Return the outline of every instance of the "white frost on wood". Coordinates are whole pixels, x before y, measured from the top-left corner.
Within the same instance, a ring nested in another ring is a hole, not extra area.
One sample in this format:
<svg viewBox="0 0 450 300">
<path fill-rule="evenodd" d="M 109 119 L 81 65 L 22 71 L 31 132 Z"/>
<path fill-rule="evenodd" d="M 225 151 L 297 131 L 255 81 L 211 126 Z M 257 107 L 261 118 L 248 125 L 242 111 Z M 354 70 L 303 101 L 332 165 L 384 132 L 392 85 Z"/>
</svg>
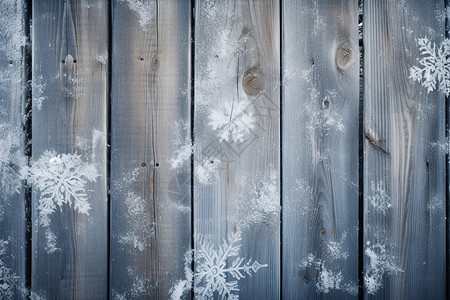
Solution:
<svg viewBox="0 0 450 300">
<path fill-rule="evenodd" d="M 140 26 L 144 29 L 148 28 L 147 27 L 155 17 L 156 6 L 157 4 L 153 2 L 155 1 L 145 0 L 118 0 L 125 3 L 126 3 L 131 10 L 138 14 L 139 18 L 139 22 Z"/>
<path fill-rule="evenodd" d="M 233 143 L 243 142 L 245 138 L 255 126 L 255 118 L 251 110 L 252 106 L 251 101 L 238 100 L 234 99 L 231 101 L 226 101 L 220 108 L 212 110 L 209 116 L 210 121 L 209 124 L 213 130 L 216 130 L 220 141 L 235 142 Z"/>
<path fill-rule="evenodd" d="M 151 216 L 147 201 L 131 192 L 129 192 L 127 198 L 125 199 L 126 211 L 126 219 L 128 224 L 126 233 L 119 236 L 119 243 L 130 245 L 139 251 L 143 251 L 150 245 L 152 237 L 154 236 L 154 225 L 150 217 Z"/>
<path fill-rule="evenodd" d="M 38 75 L 40 76 L 34 76 L 32 80 L 32 106 L 38 109 L 39 110 L 41 110 L 44 101 L 48 99 L 45 95 L 44 97 L 44 92 L 46 85 L 45 83 L 42 75 Z"/>
<path fill-rule="evenodd" d="M 383 276 L 387 275 L 397 274 L 404 271 L 395 264 L 395 257 L 388 252 L 385 245 L 377 243 L 371 246 L 369 240 L 366 244 L 365 254 L 369 259 L 369 263 L 366 267 L 364 273 L 364 283 L 368 293 L 374 295 L 383 285 Z"/>
<path fill-rule="evenodd" d="M 22 176 L 19 171 L 26 165 L 27 161 L 23 151 L 23 144 L 22 140 L 23 136 L 21 129 L 12 126 L 8 124 L 0 124 L 0 185 L 1 193 L 7 196 L 19 192 L 22 185 Z"/>
<path fill-rule="evenodd" d="M 14 274 L 11 268 L 7 267 L 3 257 L 5 256 L 6 252 L 6 248 L 9 243 L 8 240 L 0 239 L 0 299 L 4 299 L 6 300 L 13 299 L 15 289 L 16 289 L 19 277 Z"/>
<path fill-rule="evenodd" d="M 371 185 L 371 187 L 370 196 L 368 197 L 369 203 L 375 210 L 383 214 L 383 215 L 387 215 L 388 214 L 391 207 L 392 207 L 391 200 L 385 189 L 383 180 L 377 183 L 376 184 L 372 180 Z"/>
<path fill-rule="evenodd" d="M 272 170 L 269 174 L 256 174 L 241 176 L 239 182 L 241 182 L 239 197 L 235 201 L 234 206 L 229 217 L 230 221 L 234 223 L 239 224 L 240 228 L 245 228 L 253 225 L 262 224 L 266 225 L 269 227 L 279 221 L 279 214 L 281 209 L 280 200 L 278 173 L 276 170 Z"/>
<path fill-rule="evenodd" d="M 426 37 L 417 40 L 422 57 L 418 62 L 421 67 L 414 66 L 410 68 L 410 78 L 421 83 L 426 88 L 428 93 L 436 89 L 443 91 L 447 97 L 450 95 L 450 40 L 445 38 L 438 47 Z"/>
<path fill-rule="evenodd" d="M 355 283 L 350 281 L 346 283 L 343 275 L 341 271 L 332 270 L 325 261 L 321 259 L 310 253 L 302 262 L 300 266 L 302 269 L 309 270 L 306 272 L 315 276 L 316 283 L 316 287 L 319 292 L 326 294 L 334 290 L 341 290 L 346 292 L 352 295 L 356 295 L 358 289 Z"/>
</svg>

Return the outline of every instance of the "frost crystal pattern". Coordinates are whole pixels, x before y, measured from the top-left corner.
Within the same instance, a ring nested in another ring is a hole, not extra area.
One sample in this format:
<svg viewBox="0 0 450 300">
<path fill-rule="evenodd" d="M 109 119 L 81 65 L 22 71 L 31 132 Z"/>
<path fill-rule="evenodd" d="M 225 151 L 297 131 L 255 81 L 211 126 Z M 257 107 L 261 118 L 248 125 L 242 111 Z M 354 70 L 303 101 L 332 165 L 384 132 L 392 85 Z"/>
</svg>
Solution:
<svg viewBox="0 0 450 300">
<path fill-rule="evenodd" d="M 4 261 L 2 260 L 2 256 L 4 256 L 6 252 L 6 246 L 8 245 L 8 241 L 0 239 L 0 299 L 12 299 L 13 295 L 14 288 L 15 288 L 18 277 L 13 273 L 11 269 L 6 266 Z"/>
<path fill-rule="evenodd" d="M 421 82 L 424 87 L 426 87 L 428 92 L 438 89 L 444 92 L 448 97 L 450 93 L 450 63 L 449 59 L 450 51 L 450 40 L 446 39 L 437 47 L 435 43 L 430 42 L 427 37 L 417 39 L 419 47 L 422 57 L 419 62 L 420 67 L 414 66 L 410 68 L 410 78 L 416 81 Z"/>
<path fill-rule="evenodd" d="M 196 266 L 193 278 L 196 298 L 201 299 L 210 299 L 216 294 L 222 299 L 237 299 L 240 297 L 235 293 L 239 292 L 238 281 L 242 279 L 247 275 L 252 276 L 252 272 L 255 273 L 261 268 L 269 266 L 266 264 L 261 264 L 251 259 L 245 262 L 239 253 L 242 238 L 240 229 L 235 233 L 228 235 L 228 241 L 224 241 L 217 251 L 214 249 L 212 243 L 202 236 L 197 236 L 196 239 L 197 248 L 194 252 Z M 187 269 L 186 276 L 187 280 L 178 282 L 176 286 L 172 289 L 172 299 L 179 299 L 183 295 L 184 291 L 190 288 L 189 279 L 192 280 L 192 275 Z M 226 263 L 229 259 L 233 259 L 230 266 Z M 185 264 L 189 264 L 189 259 L 187 259 Z"/>
<path fill-rule="evenodd" d="M 39 223 L 47 228 L 46 236 L 48 244 L 47 250 L 50 254 L 56 250 L 55 243 L 56 238 L 53 233 L 49 231 L 50 221 L 50 216 L 59 206 L 60 210 L 64 204 L 73 205 L 74 209 L 80 213 L 87 214 L 90 208 L 86 191 L 86 184 L 89 182 L 95 182 L 98 175 L 95 165 L 84 162 L 79 154 L 58 154 L 54 151 L 45 151 L 41 157 L 36 161 L 32 162 L 31 167 L 24 170 L 25 175 L 29 181 L 40 193 L 38 209 L 40 218 Z"/>
</svg>

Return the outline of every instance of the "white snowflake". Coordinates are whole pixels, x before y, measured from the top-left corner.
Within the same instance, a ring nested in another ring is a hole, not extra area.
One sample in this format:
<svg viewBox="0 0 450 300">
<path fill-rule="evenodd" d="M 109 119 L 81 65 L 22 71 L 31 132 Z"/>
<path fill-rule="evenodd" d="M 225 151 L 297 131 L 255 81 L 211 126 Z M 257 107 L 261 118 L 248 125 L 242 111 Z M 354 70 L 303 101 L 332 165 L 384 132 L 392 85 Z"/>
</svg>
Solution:
<svg viewBox="0 0 450 300">
<path fill-rule="evenodd" d="M 39 220 L 40 224 L 49 229 L 50 223 L 50 216 L 59 206 L 60 210 L 65 203 L 72 207 L 80 213 L 87 214 L 90 208 L 86 191 L 86 184 L 89 182 L 95 182 L 98 175 L 95 165 L 83 161 L 80 155 L 76 154 L 58 154 L 54 151 L 45 151 L 39 159 L 32 162 L 31 167 L 22 169 L 22 172 L 27 179 L 40 193 L 38 208 L 40 218 Z M 46 232 L 49 253 L 56 251 L 55 242 L 56 237 L 50 232 Z"/>
<path fill-rule="evenodd" d="M 427 37 L 417 39 L 419 48 L 423 57 L 419 60 L 419 64 L 421 67 L 414 66 L 410 68 L 410 78 L 416 81 L 421 82 L 424 87 L 426 87 L 428 92 L 438 89 L 444 92 L 448 97 L 450 93 L 450 63 L 449 59 L 450 53 L 450 40 L 445 38 L 437 48 L 435 43 L 430 42 Z"/>
<path fill-rule="evenodd" d="M 9 242 L 2 239 L 0 239 L 0 299 L 12 299 L 14 295 L 14 291 L 19 277 L 13 273 L 11 268 L 8 268 L 2 258 L 6 252 L 6 247 Z"/>
<path fill-rule="evenodd" d="M 149 212 L 148 203 L 142 198 L 130 192 L 125 200 L 125 204 L 127 208 L 126 217 L 128 224 L 129 230 L 123 235 L 119 236 L 119 243 L 123 244 L 127 244 L 132 246 L 140 251 L 142 251 L 150 245 L 151 240 L 154 235 L 154 225 L 151 221 Z"/>
<path fill-rule="evenodd" d="M 212 243 L 206 238 L 202 236 L 197 236 L 195 240 L 197 248 L 194 252 L 196 266 L 194 276 L 188 271 L 186 272 L 186 280 L 178 282 L 175 287 L 171 290 L 172 299 L 179 299 L 172 296 L 181 297 L 185 291 L 191 288 L 189 281 L 194 280 L 194 291 L 197 299 L 210 299 L 216 294 L 222 299 L 237 299 L 240 297 L 235 293 L 239 292 L 238 281 L 242 279 L 247 275 L 252 276 L 252 272 L 255 273 L 261 268 L 269 266 L 266 264 L 261 264 L 256 261 L 249 260 L 244 263 L 244 258 L 240 257 L 239 251 L 241 246 L 240 242 L 242 241 L 241 231 L 238 229 L 235 233 L 229 234 L 228 241 L 224 241 L 217 251 L 214 249 Z M 232 264 L 227 267 L 227 260 L 234 258 Z M 190 259 L 186 259 L 186 264 L 190 263 Z M 189 250 L 186 256 L 190 254 Z"/>
<path fill-rule="evenodd" d="M 386 215 L 389 211 L 389 210 L 392 206 L 390 198 L 385 189 L 384 186 L 383 182 L 381 181 L 376 184 L 372 181 L 371 184 L 371 190 L 373 194 L 368 197 L 369 202 L 372 207 L 376 210 L 380 212 L 384 215 Z"/>
<path fill-rule="evenodd" d="M 19 171 L 24 165 L 25 167 L 27 161 L 22 149 L 22 137 L 21 130 L 10 125 L 6 124 L 0 124 L 0 188 L 3 194 L 10 195 L 19 191 L 22 186 L 22 176 Z"/>
<path fill-rule="evenodd" d="M 250 102 L 242 100 L 238 101 L 234 100 L 230 102 L 227 102 L 219 109 L 212 110 L 209 116 L 210 121 L 209 123 L 213 130 L 218 130 L 218 136 L 221 141 L 233 142 L 235 143 L 244 141 L 244 137 L 255 127 L 255 118 L 253 114 L 250 110 L 251 106 Z"/>
<path fill-rule="evenodd" d="M 384 245 L 377 243 L 371 247 L 369 242 L 367 242 L 365 252 L 369 259 L 369 265 L 365 267 L 364 276 L 364 283 L 366 287 L 368 293 L 373 295 L 382 287 L 383 283 L 382 279 L 385 274 L 396 274 L 404 271 L 396 265 L 395 262 L 395 257 L 389 253 Z"/>
</svg>

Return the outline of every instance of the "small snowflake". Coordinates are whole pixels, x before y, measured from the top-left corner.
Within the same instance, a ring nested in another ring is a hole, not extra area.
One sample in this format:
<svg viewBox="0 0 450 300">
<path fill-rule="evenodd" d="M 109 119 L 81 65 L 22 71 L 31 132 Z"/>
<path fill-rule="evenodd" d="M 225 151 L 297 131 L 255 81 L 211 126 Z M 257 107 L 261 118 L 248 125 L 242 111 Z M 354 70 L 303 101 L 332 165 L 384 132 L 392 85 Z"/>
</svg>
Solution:
<svg viewBox="0 0 450 300">
<path fill-rule="evenodd" d="M 389 210 L 392 206 L 390 198 L 386 191 L 384 187 L 384 185 L 381 181 L 376 184 L 372 181 L 371 184 L 371 190 L 373 194 L 373 195 L 369 196 L 368 199 L 371 206 L 376 210 L 380 212 L 384 215 L 386 215 L 389 211 Z"/>
<path fill-rule="evenodd" d="M 432 44 L 427 37 L 417 39 L 419 48 L 423 57 L 419 60 L 419 64 L 421 67 L 414 66 L 410 68 L 410 78 L 416 81 L 421 82 L 424 87 L 426 87 L 428 92 L 438 89 L 444 92 L 448 97 L 450 93 L 450 63 L 449 59 L 450 53 L 450 39 L 445 39 L 437 48 L 435 43 Z"/>
<path fill-rule="evenodd" d="M 49 229 L 50 223 L 50 215 L 55 211 L 57 207 L 62 208 L 63 204 L 73 205 L 74 209 L 79 212 L 87 215 L 90 208 L 85 188 L 88 182 L 95 182 L 98 175 L 95 165 L 84 162 L 79 154 L 58 154 L 54 151 L 45 151 L 41 157 L 37 160 L 32 162 L 31 167 L 22 169 L 22 171 L 27 178 L 28 182 L 32 184 L 40 193 L 39 203 L 38 207 L 40 219 L 40 224 Z M 55 236 L 50 232 L 46 233 L 50 253 L 55 251 Z"/>
<path fill-rule="evenodd" d="M 196 239 L 197 248 L 194 252 L 196 267 L 193 275 L 194 285 L 194 290 L 197 298 L 202 299 L 210 299 L 216 292 L 221 299 L 238 299 L 239 297 L 235 292 L 239 292 L 238 281 L 245 278 L 246 274 L 252 276 L 252 272 L 255 273 L 261 268 L 269 266 L 266 264 L 261 264 L 256 261 L 252 262 L 251 259 L 244 263 L 244 258 L 239 256 L 239 251 L 241 247 L 240 243 L 242 239 L 240 230 L 228 236 L 228 241 L 224 241 L 217 251 L 212 246 L 211 242 L 202 236 L 197 236 Z M 191 285 L 186 280 L 178 282 L 176 286 L 172 289 L 172 299 L 178 299 L 173 297 L 175 292 L 178 297 L 182 295 L 186 289 L 189 289 Z M 192 280 L 192 275 L 187 269 L 186 278 Z M 227 260 L 234 258 L 232 264 L 227 267 Z M 189 264 L 189 258 L 185 262 Z M 228 280 L 232 278 L 232 281 Z"/>
<path fill-rule="evenodd" d="M 212 111 L 209 117 L 210 121 L 209 123 L 213 130 L 218 130 L 218 136 L 221 141 L 233 142 L 235 143 L 244 141 L 244 137 L 255 127 L 255 118 L 250 110 L 251 106 L 248 101 L 236 101 L 234 100 L 230 102 L 226 102 L 221 109 L 216 109 Z"/>
</svg>

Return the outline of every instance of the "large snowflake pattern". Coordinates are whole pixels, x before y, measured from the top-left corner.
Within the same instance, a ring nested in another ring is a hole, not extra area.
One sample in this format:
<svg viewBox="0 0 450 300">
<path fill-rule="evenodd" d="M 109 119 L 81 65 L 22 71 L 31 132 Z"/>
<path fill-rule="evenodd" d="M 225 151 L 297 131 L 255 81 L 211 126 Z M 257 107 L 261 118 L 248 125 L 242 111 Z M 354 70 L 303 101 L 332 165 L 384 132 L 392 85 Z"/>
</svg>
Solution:
<svg viewBox="0 0 450 300">
<path fill-rule="evenodd" d="M 420 67 L 414 66 L 410 68 L 410 77 L 415 81 L 421 82 L 424 87 L 426 87 L 428 92 L 438 89 L 444 92 L 448 97 L 450 93 L 450 40 L 446 39 L 437 47 L 435 43 L 430 42 L 427 37 L 418 39 L 419 50 L 423 56 L 419 61 Z"/>
<path fill-rule="evenodd" d="M 88 201 L 88 196 L 86 192 L 86 184 L 89 182 L 95 182 L 99 175 L 94 164 L 88 163 L 82 160 L 81 156 L 77 154 L 58 154 L 54 151 L 45 151 L 39 159 L 33 162 L 30 167 L 22 170 L 27 179 L 40 193 L 38 209 L 40 218 L 39 223 L 47 228 L 46 236 L 48 244 L 47 250 L 50 254 L 56 250 L 55 243 L 56 238 L 49 228 L 50 224 L 50 216 L 57 208 L 61 209 L 64 204 L 73 205 L 74 209 L 80 213 L 87 214 L 90 209 L 90 205 Z"/>
<path fill-rule="evenodd" d="M 187 280 L 181 281 L 172 289 L 172 299 L 180 299 L 185 290 L 190 288 L 189 281 L 194 280 L 194 291 L 197 299 L 209 299 L 213 297 L 215 293 L 222 299 L 237 299 L 240 297 L 235 293 L 239 292 L 238 281 L 242 279 L 247 275 L 252 276 L 252 272 L 255 273 L 261 268 L 267 267 L 268 265 L 259 263 L 250 259 L 246 263 L 244 258 L 240 257 L 239 251 L 241 247 L 241 243 L 242 238 L 241 231 L 237 229 L 236 233 L 233 233 L 228 236 L 228 241 L 224 240 L 222 244 L 217 251 L 205 236 L 197 236 L 195 240 L 197 248 L 194 252 L 195 263 L 196 263 L 194 276 L 187 267 L 185 271 Z M 233 259 L 230 265 L 226 263 L 229 259 Z M 186 258 L 186 266 L 189 264 L 190 260 Z M 185 255 L 189 256 L 190 251 Z"/>
</svg>

